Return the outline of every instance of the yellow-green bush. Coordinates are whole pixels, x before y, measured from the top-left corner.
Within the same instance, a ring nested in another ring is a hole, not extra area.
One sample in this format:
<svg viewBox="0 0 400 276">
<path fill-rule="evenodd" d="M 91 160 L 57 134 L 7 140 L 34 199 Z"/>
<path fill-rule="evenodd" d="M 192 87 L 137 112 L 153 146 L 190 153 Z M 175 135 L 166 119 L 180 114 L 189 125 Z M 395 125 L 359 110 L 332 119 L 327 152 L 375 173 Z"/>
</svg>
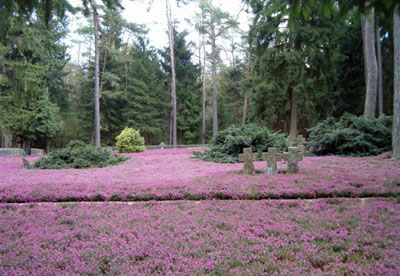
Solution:
<svg viewBox="0 0 400 276">
<path fill-rule="evenodd" d="M 140 135 L 139 131 L 132 128 L 126 127 L 121 133 L 120 135 L 116 137 L 116 145 L 120 153 L 135 152 L 143 152 L 145 149 L 145 143 L 144 138 Z"/>
</svg>

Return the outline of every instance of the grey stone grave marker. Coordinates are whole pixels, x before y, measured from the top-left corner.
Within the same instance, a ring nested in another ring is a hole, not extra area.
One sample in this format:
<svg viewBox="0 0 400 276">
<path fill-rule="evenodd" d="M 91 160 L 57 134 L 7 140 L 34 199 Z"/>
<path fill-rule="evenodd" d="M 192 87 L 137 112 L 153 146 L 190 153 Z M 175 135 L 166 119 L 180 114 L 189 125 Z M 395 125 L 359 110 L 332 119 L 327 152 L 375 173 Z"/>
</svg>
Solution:
<svg viewBox="0 0 400 276">
<path fill-rule="evenodd" d="M 267 161 L 267 165 L 266 172 L 269 174 L 278 174 L 277 161 L 280 161 L 282 158 L 282 154 L 278 153 L 277 148 L 269 147 L 268 149 L 268 153 L 263 153 L 263 160 L 266 161 Z"/>
<path fill-rule="evenodd" d="M 243 150 L 243 154 L 239 154 L 239 160 L 240 162 L 244 162 L 243 171 L 244 174 L 253 174 L 255 171 L 254 164 L 253 166 L 253 161 L 256 161 L 258 156 L 258 154 L 256 153 L 252 153 L 252 148 L 244 148 Z"/>
<path fill-rule="evenodd" d="M 299 151 L 304 152 L 306 143 L 305 138 L 304 139 L 303 135 L 298 135 L 297 137 L 289 136 L 288 139 L 290 148 L 291 147 L 297 147 Z"/>
<path fill-rule="evenodd" d="M 303 155 L 299 150 L 297 147 L 289 147 L 288 150 L 288 152 L 284 152 L 283 155 L 283 160 L 287 161 L 287 172 L 290 173 L 295 173 L 299 172 L 298 163 L 298 162 L 303 160 Z"/>
</svg>

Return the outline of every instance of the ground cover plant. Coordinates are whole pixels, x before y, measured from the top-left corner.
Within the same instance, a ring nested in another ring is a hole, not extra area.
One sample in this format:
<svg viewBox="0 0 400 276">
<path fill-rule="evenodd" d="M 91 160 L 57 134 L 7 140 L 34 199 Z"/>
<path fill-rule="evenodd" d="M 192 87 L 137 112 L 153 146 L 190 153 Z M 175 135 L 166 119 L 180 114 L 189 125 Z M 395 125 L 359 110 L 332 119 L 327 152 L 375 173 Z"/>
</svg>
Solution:
<svg viewBox="0 0 400 276">
<path fill-rule="evenodd" d="M 22 205 L 0 204 L 0 275 L 225 275 L 399 275 L 400 269 L 400 204 L 394 199 L 372 199 L 362 200 L 326 199 L 322 200 L 258 201 L 200 201 L 121 203 L 91 203 L 31 204 Z"/>
<path fill-rule="evenodd" d="M 310 135 L 308 139 L 308 144 L 311 151 L 317 155 L 344 155 L 361 156 L 376 155 L 391 150 L 392 126 L 392 117 L 382 115 L 378 118 L 368 117 L 362 116 L 358 117 L 354 115 L 346 113 L 341 118 L 337 119 L 331 117 L 318 124 L 310 129 Z"/>
<path fill-rule="evenodd" d="M 217 135 L 212 138 L 209 144 L 210 149 L 209 149 L 204 152 L 195 152 L 195 158 L 206 161 L 211 161 L 221 163 L 233 163 L 238 162 L 238 155 L 243 152 L 243 148 L 251 147 L 254 152 L 259 152 L 261 157 L 261 152 L 267 151 L 268 147 L 276 147 L 283 151 L 286 147 L 285 138 L 284 134 L 273 132 L 266 127 L 262 127 L 252 124 L 246 124 L 248 125 L 231 126 L 217 133 Z"/>
<path fill-rule="evenodd" d="M 48 170 L 29 170 L 24 168 L 20 158 L 0 158 L 0 202 L 76 201 L 84 200 L 89 201 L 118 200 L 127 201 L 143 200 L 196 199 L 256 199 L 336 197 L 395 196 L 400 195 L 400 163 L 392 160 L 379 157 L 366 157 L 362 158 L 333 156 L 321 157 L 306 157 L 299 164 L 300 173 L 272 175 L 261 173 L 253 175 L 244 175 L 240 173 L 243 163 L 212 163 L 194 159 L 192 152 L 200 149 L 171 149 L 167 150 L 151 150 L 140 153 L 123 154 L 132 159 L 119 165 L 104 168 Z M 255 162 L 255 168 L 260 171 L 265 170 L 266 161 Z M 278 162 L 278 169 L 286 168 L 285 162 Z M 27 157 L 32 163 L 36 157 Z"/>
<path fill-rule="evenodd" d="M 70 168 L 79 169 L 95 167 L 101 168 L 119 164 L 128 160 L 128 158 L 120 155 L 113 154 L 105 149 L 97 148 L 92 145 L 86 144 L 81 141 L 76 140 L 70 142 L 62 151 L 51 152 L 48 157 L 42 157 L 36 160 L 31 166 L 25 158 L 24 162 L 25 168 L 36 169 L 61 169 Z"/>
</svg>

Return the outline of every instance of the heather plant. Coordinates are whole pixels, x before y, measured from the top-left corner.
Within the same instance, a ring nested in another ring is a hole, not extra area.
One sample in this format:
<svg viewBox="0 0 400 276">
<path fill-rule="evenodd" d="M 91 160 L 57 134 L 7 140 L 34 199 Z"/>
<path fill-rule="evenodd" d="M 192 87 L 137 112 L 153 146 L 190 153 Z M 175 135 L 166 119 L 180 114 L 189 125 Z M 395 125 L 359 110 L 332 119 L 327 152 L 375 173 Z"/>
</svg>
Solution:
<svg viewBox="0 0 400 276">
<path fill-rule="evenodd" d="M 243 152 L 243 148 L 250 147 L 256 152 L 260 152 L 260 158 L 263 151 L 267 151 L 268 147 L 276 147 L 283 151 L 286 147 L 286 143 L 284 134 L 274 132 L 265 127 L 261 127 L 253 124 L 246 124 L 248 125 L 232 126 L 222 131 L 219 131 L 216 136 L 214 136 L 210 142 L 210 149 L 202 153 L 198 152 L 194 152 L 195 158 L 207 161 L 211 161 L 219 163 L 233 163 L 238 162 L 238 155 Z"/>
<path fill-rule="evenodd" d="M 358 117 L 354 115 L 346 113 L 341 118 L 337 119 L 331 117 L 318 124 L 309 130 L 310 134 L 308 144 L 311 152 L 317 155 L 325 155 L 332 154 L 341 155 L 362 156 L 377 155 L 391 150 L 391 140 L 392 118 L 384 115 L 376 118 L 362 116 Z"/>
<path fill-rule="evenodd" d="M 177 275 L 380 275 L 399 275 L 400 233 L 400 206 L 395 199 L 335 199 L 335 203 L 327 200 L 257 201 L 231 200 L 219 201 L 142 202 L 133 204 L 118 204 L 109 202 L 103 204 L 83 203 L 0 205 L 0 275 Z"/>
<path fill-rule="evenodd" d="M 116 137 L 116 145 L 120 153 L 142 152 L 145 150 L 145 142 L 143 137 L 141 136 L 139 131 L 132 128 L 126 127 L 121 133 L 120 135 Z"/>
<path fill-rule="evenodd" d="M 105 149 L 95 147 L 78 140 L 74 140 L 69 143 L 66 148 L 60 151 L 51 153 L 47 158 L 43 157 L 39 159 L 32 165 L 24 161 L 24 166 L 27 168 L 50 169 L 59 169 L 72 168 L 79 169 L 95 167 L 105 167 L 119 164 L 127 160 L 128 158 L 120 155 L 112 154 Z"/>
</svg>

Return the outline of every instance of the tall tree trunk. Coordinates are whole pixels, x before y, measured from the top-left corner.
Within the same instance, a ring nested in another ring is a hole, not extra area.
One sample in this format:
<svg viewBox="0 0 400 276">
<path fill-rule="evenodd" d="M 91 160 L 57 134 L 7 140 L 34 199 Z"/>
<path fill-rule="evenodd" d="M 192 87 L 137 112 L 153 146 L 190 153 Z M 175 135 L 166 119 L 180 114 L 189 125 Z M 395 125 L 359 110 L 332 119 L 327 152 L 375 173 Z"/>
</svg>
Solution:
<svg viewBox="0 0 400 276">
<path fill-rule="evenodd" d="M 5 139 L 3 136 L 3 134 L 0 128 L 0 148 L 4 148 L 5 146 L 5 141 L 4 143 Z"/>
<path fill-rule="evenodd" d="M 243 109 L 242 120 L 242 124 L 245 124 L 246 122 L 247 117 L 248 103 L 248 99 L 249 95 L 248 94 L 250 93 L 246 92 L 245 93 L 244 98 Z"/>
<path fill-rule="evenodd" d="M 365 16 L 365 27 L 363 40 L 365 44 L 364 51 L 365 49 L 365 62 L 367 69 L 366 91 L 366 95 L 364 113 L 365 116 L 374 117 L 376 109 L 377 89 L 378 72 L 376 56 L 374 33 L 375 35 L 374 14 L 373 8 L 370 13 Z"/>
<path fill-rule="evenodd" d="M 213 127 L 213 136 L 217 135 L 218 129 L 218 121 L 217 100 L 217 57 L 216 38 L 215 29 L 213 25 L 212 24 L 211 29 L 212 59 L 212 105 Z M 213 22 L 212 20 L 211 18 L 211 22 Z"/>
<path fill-rule="evenodd" d="M 170 117 L 170 121 L 169 136 L 169 144 L 172 145 L 173 143 L 173 111 L 171 108 Z M 171 106 L 173 106 L 172 101 L 171 99 Z"/>
<path fill-rule="evenodd" d="M 96 2 L 97 1 L 93 0 L 93 17 L 94 29 L 95 51 L 95 80 L 94 99 L 95 103 L 94 118 L 94 135 L 95 145 L 96 147 L 100 147 L 100 115 L 99 92 L 99 62 L 98 39 L 98 16 L 97 11 Z"/>
<path fill-rule="evenodd" d="M 242 124 L 245 124 L 247 120 L 247 116 L 248 110 L 249 101 L 250 91 L 245 91 L 244 98 L 243 109 Z M 250 78 L 251 62 L 250 58 L 250 54 L 247 52 L 246 53 L 246 71 L 245 76 L 247 79 Z M 250 87 L 245 87 L 245 89 L 248 89 Z"/>
<path fill-rule="evenodd" d="M 376 47 L 377 55 L 378 75 L 378 112 L 379 116 L 383 115 L 383 90 L 382 71 L 382 62 L 381 43 L 381 39 L 379 25 L 379 21 L 377 17 L 376 20 Z"/>
<path fill-rule="evenodd" d="M 394 96 L 393 119 L 392 147 L 392 158 L 399 160 L 400 158 L 400 53 L 400 6 L 398 3 L 395 7 L 394 12 L 393 22 L 394 28 L 394 34 L 393 38 L 394 42 Z"/>
<path fill-rule="evenodd" d="M 176 76 L 175 69 L 174 46 L 174 32 L 171 14 L 171 9 L 169 0 L 166 0 L 167 17 L 168 25 L 169 44 L 170 48 L 170 52 L 171 74 L 171 87 L 172 109 L 172 143 L 174 148 L 178 147 L 177 146 L 177 111 L 176 88 Z"/>
<path fill-rule="evenodd" d="M 203 32 L 202 37 L 203 58 L 202 79 L 202 125 L 201 142 L 204 146 L 205 143 L 206 127 L 206 53 L 205 36 Z M 202 11 L 202 20 L 201 24 L 203 29 L 204 25 L 204 11 Z"/>
<path fill-rule="evenodd" d="M 364 67 L 364 76 L 365 86 L 367 85 L 368 73 L 368 68 L 366 62 L 367 58 L 366 57 L 366 51 L 365 34 L 365 26 L 366 18 L 364 14 L 361 14 L 361 25 L 362 33 L 363 49 Z"/>
<path fill-rule="evenodd" d="M 106 47 L 104 47 L 104 52 L 105 50 L 104 57 L 104 58 L 102 66 L 101 81 L 99 81 L 100 83 L 100 85 L 99 94 L 101 98 L 101 94 L 103 90 L 104 80 L 104 76 L 106 67 L 107 51 Z"/>
<path fill-rule="evenodd" d="M 289 136 L 292 137 L 296 137 L 297 135 L 297 117 L 298 113 L 297 98 L 293 90 L 290 92 L 291 110 L 290 121 L 290 125 Z"/>
<path fill-rule="evenodd" d="M 291 112 L 290 116 L 289 135 L 291 137 L 296 137 L 297 135 L 297 129 L 298 111 L 298 107 L 296 94 L 292 86 L 289 89 L 289 94 L 291 109 L 290 107 Z M 301 39 L 297 36 L 294 40 L 294 47 L 295 51 L 299 52 L 302 51 L 301 44 Z"/>
</svg>

